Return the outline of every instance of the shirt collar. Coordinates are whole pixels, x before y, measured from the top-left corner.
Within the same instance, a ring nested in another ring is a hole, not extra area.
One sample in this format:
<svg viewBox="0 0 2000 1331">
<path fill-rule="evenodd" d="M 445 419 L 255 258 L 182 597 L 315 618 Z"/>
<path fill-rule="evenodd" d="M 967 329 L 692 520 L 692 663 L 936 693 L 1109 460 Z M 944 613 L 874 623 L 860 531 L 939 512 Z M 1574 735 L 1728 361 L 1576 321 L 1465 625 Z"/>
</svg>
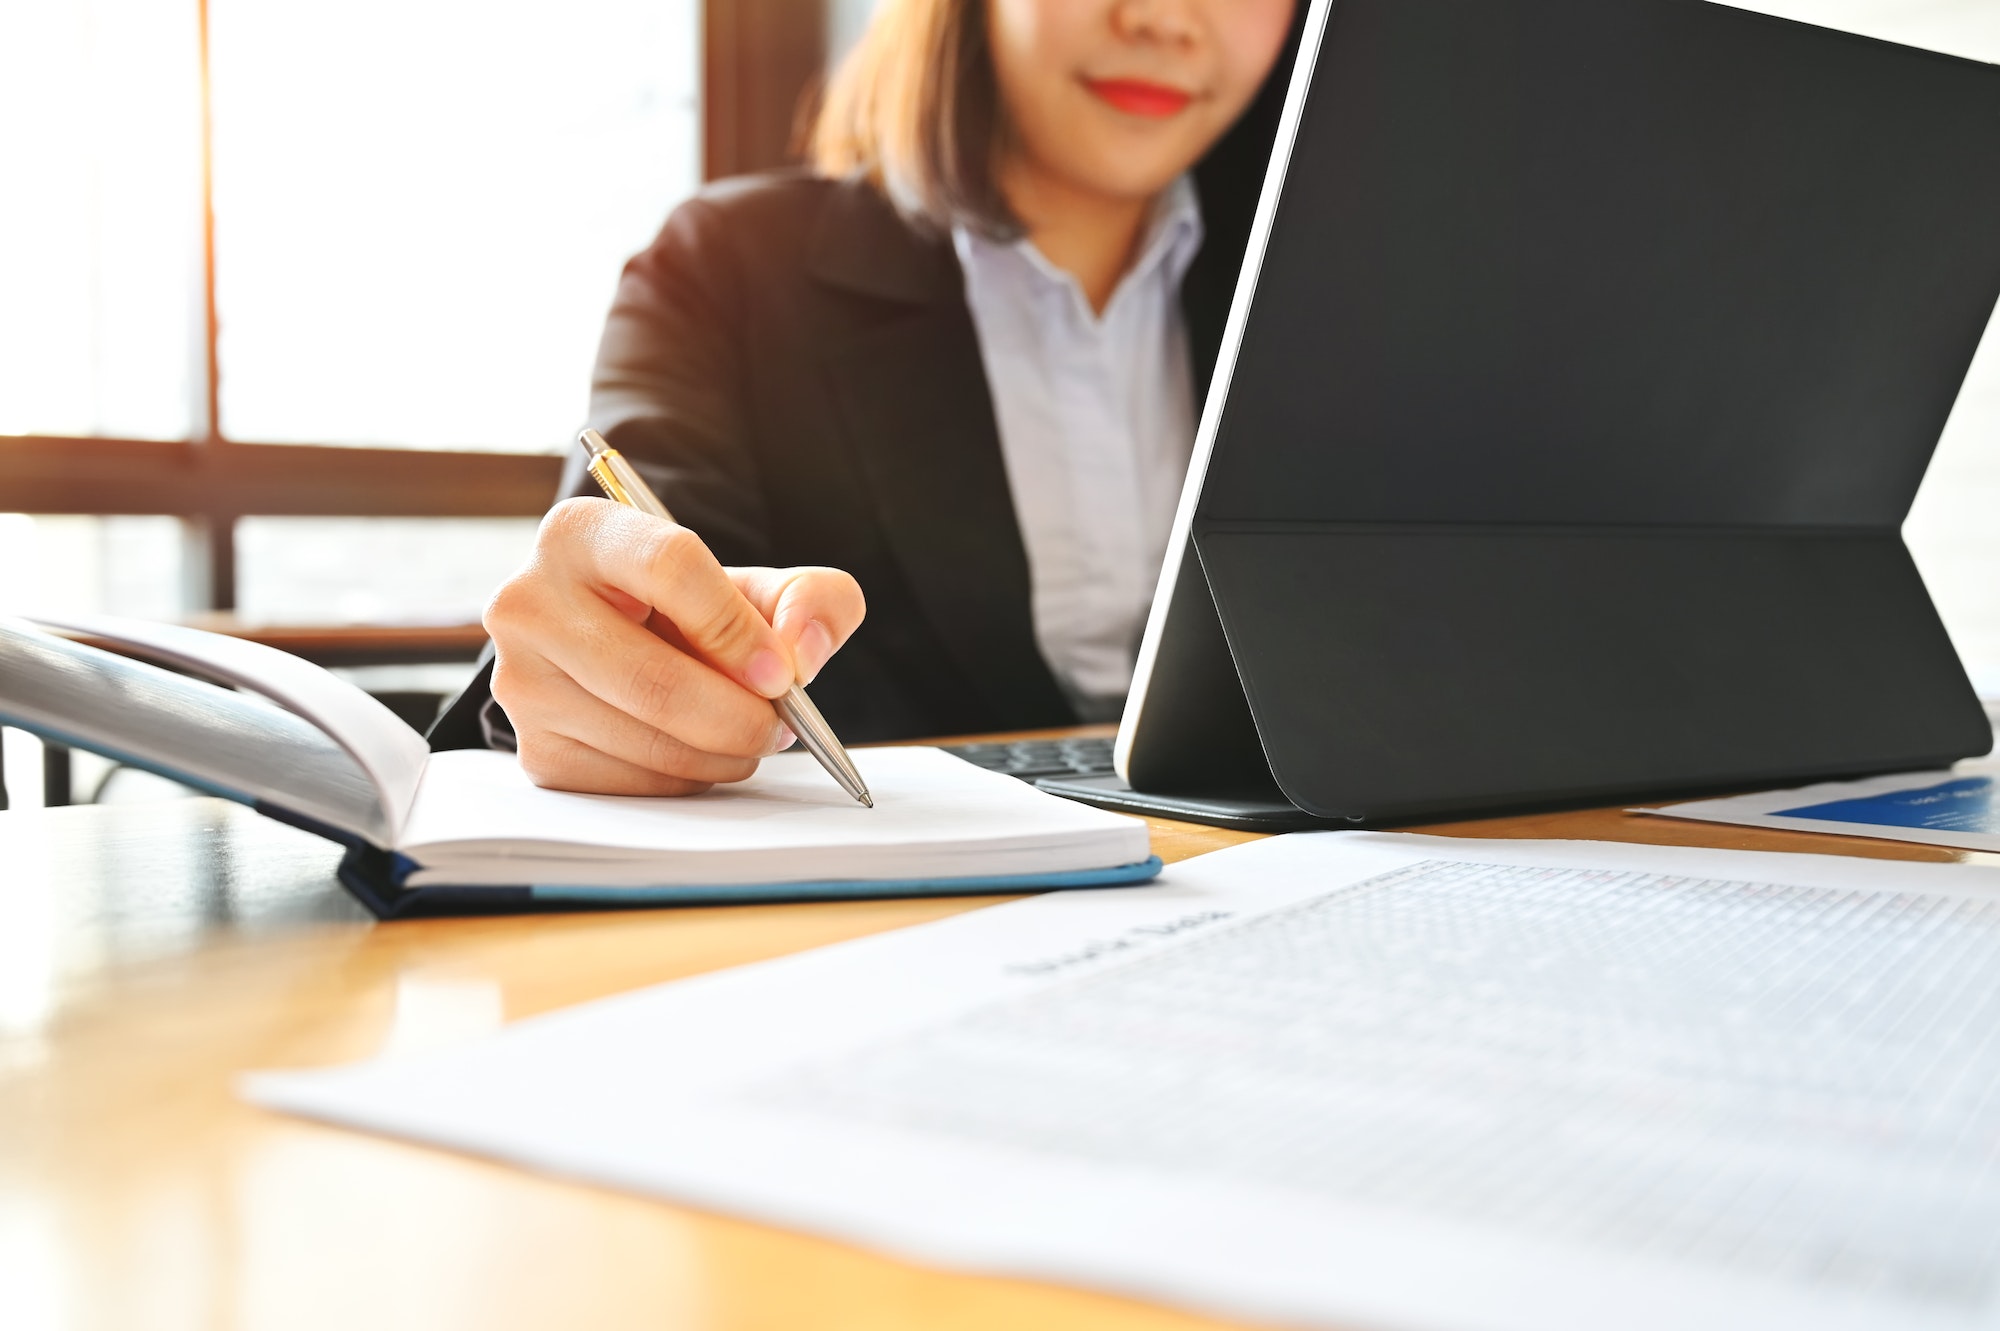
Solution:
<svg viewBox="0 0 2000 1331">
<path fill-rule="evenodd" d="M 1131 275 L 1139 275 L 1155 264 L 1165 264 L 1168 278 L 1177 285 L 1186 273 L 1202 243 L 1204 231 L 1198 195 L 1191 174 L 1184 174 L 1156 199 L 1138 262 L 1134 264 Z"/>
<path fill-rule="evenodd" d="M 1121 279 L 1105 311 L 1107 316 L 1127 289 L 1149 280 L 1156 270 L 1176 289 L 1194 260 L 1205 235 L 1198 194 L 1191 174 L 1182 174 L 1154 200 L 1135 261 Z M 993 242 L 961 224 L 953 226 L 953 241 L 962 263 L 969 266 L 976 258 L 1008 253 L 1018 258 L 1040 283 L 1068 291 L 1085 312 L 1089 307 L 1073 277 L 1047 260 L 1026 236 L 1010 242 Z"/>
</svg>

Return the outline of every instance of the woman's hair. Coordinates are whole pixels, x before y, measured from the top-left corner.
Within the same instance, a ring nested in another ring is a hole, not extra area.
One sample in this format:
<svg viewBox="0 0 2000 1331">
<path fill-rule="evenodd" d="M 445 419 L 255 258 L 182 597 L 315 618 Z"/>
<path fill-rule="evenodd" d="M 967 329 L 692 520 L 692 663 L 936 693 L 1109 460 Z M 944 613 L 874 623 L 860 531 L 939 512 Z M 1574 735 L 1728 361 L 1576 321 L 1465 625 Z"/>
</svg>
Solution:
<svg viewBox="0 0 2000 1331">
<path fill-rule="evenodd" d="M 860 175 L 872 180 L 907 217 L 945 229 L 959 222 L 1000 238 L 1019 234 L 1021 227 L 999 187 L 998 166 L 1008 133 L 989 44 L 984 0 L 882 0 L 863 37 L 832 77 L 810 136 L 810 161 L 823 174 L 836 177 Z"/>
</svg>

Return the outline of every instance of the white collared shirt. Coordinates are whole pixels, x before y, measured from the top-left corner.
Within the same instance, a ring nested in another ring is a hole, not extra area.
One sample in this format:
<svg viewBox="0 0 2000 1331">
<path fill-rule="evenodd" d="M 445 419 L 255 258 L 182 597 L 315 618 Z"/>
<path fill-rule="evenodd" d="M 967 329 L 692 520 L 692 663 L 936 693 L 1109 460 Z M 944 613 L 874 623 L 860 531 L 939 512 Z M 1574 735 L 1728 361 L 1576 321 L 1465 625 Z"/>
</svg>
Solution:
<svg viewBox="0 0 2000 1331">
<path fill-rule="evenodd" d="M 1132 678 L 1136 649 L 1157 580 L 1193 442 L 1196 415 L 1179 287 L 1204 235 L 1193 182 L 1184 176 L 1160 197 L 1130 269 L 1099 317 L 1072 276 L 1051 264 L 1027 239 L 999 243 L 958 226 L 953 232 L 996 416 L 1007 476 L 1031 571 L 1033 621 L 1039 649 L 1086 719 L 1115 719 Z"/>
</svg>

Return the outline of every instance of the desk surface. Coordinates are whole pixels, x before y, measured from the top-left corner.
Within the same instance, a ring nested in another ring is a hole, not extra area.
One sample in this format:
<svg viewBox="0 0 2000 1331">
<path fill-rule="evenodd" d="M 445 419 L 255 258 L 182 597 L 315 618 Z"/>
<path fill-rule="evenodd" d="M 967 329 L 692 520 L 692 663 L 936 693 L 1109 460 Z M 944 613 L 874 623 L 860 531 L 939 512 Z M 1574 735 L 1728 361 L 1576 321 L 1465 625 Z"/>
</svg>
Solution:
<svg viewBox="0 0 2000 1331">
<path fill-rule="evenodd" d="M 982 1331 L 1013 1328 L 1157 1331 L 1219 1324 L 1125 1300 L 1020 1282 L 942 1274 L 829 1242 L 261 1113 L 232 1099 L 231 1078 L 247 1069 L 325 1064 L 464 1039 L 516 1019 L 636 987 L 954 914 L 993 898 L 795 905 L 374 925 L 332 885 L 333 847 L 232 805 L 206 800 L 0 814 L 0 1326 L 347 1329 L 533 1327 Z M 1468 836 L 1581 838 L 2000 863 L 2000 858 L 1902 844 L 1667 821 L 1592 809 L 1421 828 Z M 1169 862 L 1249 839 L 1249 835 L 1157 820 L 1153 845 Z"/>
</svg>

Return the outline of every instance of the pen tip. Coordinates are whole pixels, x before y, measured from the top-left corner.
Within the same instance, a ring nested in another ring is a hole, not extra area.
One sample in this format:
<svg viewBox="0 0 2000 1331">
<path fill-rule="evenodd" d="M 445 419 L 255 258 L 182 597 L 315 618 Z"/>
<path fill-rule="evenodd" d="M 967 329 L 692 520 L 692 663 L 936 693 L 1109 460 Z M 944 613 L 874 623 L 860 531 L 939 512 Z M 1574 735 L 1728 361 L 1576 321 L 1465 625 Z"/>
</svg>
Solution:
<svg viewBox="0 0 2000 1331">
<path fill-rule="evenodd" d="M 864 807 L 872 809 L 874 806 L 872 795 L 864 791 L 857 797 Z"/>
</svg>

